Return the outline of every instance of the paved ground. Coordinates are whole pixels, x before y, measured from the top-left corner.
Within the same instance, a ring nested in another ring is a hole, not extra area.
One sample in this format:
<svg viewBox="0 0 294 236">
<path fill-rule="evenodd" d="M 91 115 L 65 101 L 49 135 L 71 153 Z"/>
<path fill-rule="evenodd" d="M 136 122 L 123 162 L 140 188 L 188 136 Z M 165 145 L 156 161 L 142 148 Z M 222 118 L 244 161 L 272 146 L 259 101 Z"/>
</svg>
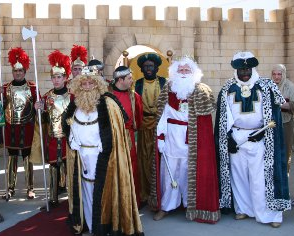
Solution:
<svg viewBox="0 0 294 236">
<path fill-rule="evenodd" d="M 198 236 L 210 236 L 214 235 L 223 236 L 261 236 L 259 235 L 274 236 L 293 235 L 294 229 L 294 210 L 288 211 L 284 213 L 284 221 L 281 227 L 277 229 L 274 229 L 267 225 L 256 223 L 254 219 L 248 219 L 240 221 L 233 220 L 233 215 L 223 215 L 220 221 L 214 225 L 204 224 L 186 221 L 183 210 L 172 213 L 162 220 L 157 222 L 152 221 L 153 213 L 149 211 L 148 207 L 144 207 L 140 212 L 145 234 L 147 236 L 157 236 L 161 235 L 176 236 L 184 236 L 189 235 Z M 40 206 L 45 206 L 45 198 L 43 180 L 43 174 L 41 166 L 35 166 L 35 175 L 36 199 L 32 200 L 26 200 L 26 191 L 24 187 L 24 175 L 23 168 L 19 169 L 16 193 L 15 197 L 8 202 L 0 199 L 0 211 L 6 220 L 2 223 L 0 223 L 0 231 L 1 231 L 14 225 L 18 222 L 27 218 L 39 212 Z M 4 194 L 4 182 L 3 159 L 4 158 L 0 157 L 0 194 Z M 293 171 L 290 177 L 290 187 L 292 198 L 294 198 L 294 176 Z M 23 166 L 22 160 L 19 160 L 19 167 Z M 292 170 L 294 170 L 294 165 L 292 162 Z M 67 198 L 64 194 L 63 199 Z M 2 150 L 0 154 L 2 157 Z"/>
</svg>

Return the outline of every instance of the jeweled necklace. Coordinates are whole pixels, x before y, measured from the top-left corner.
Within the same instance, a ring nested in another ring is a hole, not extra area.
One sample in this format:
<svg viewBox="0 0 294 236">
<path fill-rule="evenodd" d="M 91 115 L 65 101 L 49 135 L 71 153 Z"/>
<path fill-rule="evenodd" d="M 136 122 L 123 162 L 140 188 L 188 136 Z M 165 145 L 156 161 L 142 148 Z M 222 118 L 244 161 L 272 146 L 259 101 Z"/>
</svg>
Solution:
<svg viewBox="0 0 294 236">
<path fill-rule="evenodd" d="M 241 95 L 242 97 L 247 98 L 251 96 L 251 92 L 250 85 L 241 85 Z"/>
</svg>

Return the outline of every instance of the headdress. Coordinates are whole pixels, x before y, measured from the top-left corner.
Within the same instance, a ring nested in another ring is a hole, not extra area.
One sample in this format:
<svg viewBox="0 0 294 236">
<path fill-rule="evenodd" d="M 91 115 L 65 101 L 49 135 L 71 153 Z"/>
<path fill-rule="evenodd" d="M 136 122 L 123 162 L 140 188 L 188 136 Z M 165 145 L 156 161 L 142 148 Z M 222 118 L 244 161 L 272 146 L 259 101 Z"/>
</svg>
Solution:
<svg viewBox="0 0 294 236">
<path fill-rule="evenodd" d="M 140 68 L 142 68 L 144 62 L 148 61 L 146 60 L 153 61 L 154 63 L 157 67 L 161 65 L 162 64 L 162 60 L 161 60 L 160 56 L 154 53 L 147 53 L 142 55 L 138 58 L 137 63 Z"/>
<path fill-rule="evenodd" d="M 281 64 L 276 64 L 272 67 L 272 71 L 275 70 L 281 71 L 285 76 L 286 74 L 286 69 L 285 65 Z"/>
<path fill-rule="evenodd" d="M 14 69 L 25 69 L 26 71 L 29 69 L 30 61 L 29 57 L 24 50 L 20 47 L 15 47 L 17 48 L 13 48 L 9 51 L 8 56 L 9 62 Z"/>
<path fill-rule="evenodd" d="M 285 65 L 281 64 L 275 64 L 272 68 L 272 72 L 276 70 L 281 72 L 282 76 L 282 78 L 278 85 L 279 89 L 281 90 L 285 83 L 286 77 L 286 69 Z M 272 77 L 273 79 L 273 76 Z"/>
<path fill-rule="evenodd" d="M 231 62 L 231 66 L 235 69 L 248 68 L 252 68 L 258 66 L 259 63 L 256 57 L 250 52 L 239 52 L 235 54 Z"/>
<path fill-rule="evenodd" d="M 66 78 L 68 78 L 71 72 L 70 60 L 69 56 L 63 54 L 58 50 L 56 50 L 49 54 L 48 58 L 49 62 L 52 67 L 50 72 L 51 76 L 55 74 L 62 74 L 66 76 Z"/>
<path fill-rule="evenodd" d="M 82 75 L 86 75 L 91 76 L 89 75 L 93 76 L 91 75 L 96 75 L 96 72 L 92 70 L 90 70 L 89 66 L 84 66 L 86 67 L 83 67 L 81 74 Z"/>
<path fill-rule="evenodd" d="M 104 63 L 100 61 L 93 56 L 92 56 L 91 60 L 90 60 L 88 65 L 89 69 L 94 71 L 95 70 L 103 70 L 104 68 Z"/>
<path fill-rule="evenodd" d="M 73 48 L 71 50 L 71 56 L 72 66 L 78 65 L 83 66 L 85 66 L 87 63 L 87 50 L 84 46 L 74 45 L 73 44 Z"/>
<path fill-rule="evenodd" d="M 124 77 L 132 72 L 131 71 L 128 67 L 122 66 L 118 66 L 120 67 L 117 67 L 113 74 L 113 78 L 116 79 Z"/>
</svg>

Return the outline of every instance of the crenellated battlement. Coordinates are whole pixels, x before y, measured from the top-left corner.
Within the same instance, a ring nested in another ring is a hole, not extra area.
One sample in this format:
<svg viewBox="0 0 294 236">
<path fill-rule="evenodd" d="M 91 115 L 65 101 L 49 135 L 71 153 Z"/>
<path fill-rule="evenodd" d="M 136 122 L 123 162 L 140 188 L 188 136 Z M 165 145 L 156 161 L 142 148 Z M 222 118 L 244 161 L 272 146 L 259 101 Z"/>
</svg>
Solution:
<svg viewBox="0 0 294 236">
<path fill-rule="evenodd" d="M 42 12 L 48 12 L 48 17 L 41 16 L 37 17 L 37 4 L 24 4 L 23 8 L 20 6 L 23 11 L 24 18 L 34 18 L 39 19 L 54 18 L 58 18 L 62 19 L 62 7 L 67 7 L 60 4 L 51 4 L 42 6 Z M 71 9 L 72 19 L 98 19 L 111 20 L 110 15 L 110 6 L 106 5 L 94 5 L 96 11 L 95 18 L 91 18 L 86 12 L 85 5 L 81 4 L 74 4 Z M 207 11 L 207 21 L 223 21 L 222 8 L 209 8 Z M 249 22 L 263 22 L 267 21 L 265 18 L 263 9 L 253 9 L 249 11 Z M 156 16 L 157 10 L 155 6 L 146 6 L 142 8 L 142 20 L 156 20 Z M 164 8 L 164 20 L 179 20 L 179 11 L 178 7 L 170 7 L 168 6 Z M 131 20 L 135 20 L 133 17 L 133 6 L 120 6 L 118 19 L 123 20 L 127 19 Z M 234 21 L 243 22 L 243 8 L 234 8 L 228 10 L 228 21 Z M 190 7 L 186 9 L 185 16 L 186 20 L 195 20 L 199 21 L 201 20 L 199 7 Z M 0 6 L 0 17 L 5 17 L 12 18 L 14 9 L 12 9 L 12 4 L 6 3 L 2 3 Z M 279 22 L 283 19 L 284 10 L 282 9 L 270 11 L 269 20 L 271 22 Z"/>
<path fill-rule="evenodd" d="M 168 50 L 172 50 L 175 57 L 183 55 L 190 55 L 196 59 L 204 73 L 204 80 L 217 93 L 225 80 L 231 77 L 233 72 L 230 63 L 233 54 L 241 50 L 250 50 L 257 56 L 260 62 L 258 69 L 261 76 L 269 76 L 270 70 L 273 64 L 280 63 L 286 64 L 289 77 L 294 79 L 294 52 L 293 48 L 294 42 L 294 0 L 280 0 L 280 9 L 272 10 L 269 15 L 269 19 L 265 20 L 265 13 L 263 9 L 254 9 L 249 11 L 249 20 L 245 22 L 243 9 L 239 8 L 228 9 L 227 19 L 224 19 L 222 8 L 208 8 L 207 13 L 207 20 L 201 20 L 201 9 L 197 7 L 188 7 L 185 12 L 185 20 L 179 19 L 179 8 L 172 6 L 163 9 L 164 17 L 161 21 L 156 18 L 158 9 L 154 6 L 148 6 L 142 7 L 142 19 L 136 19 L 132 16 L 139 11 L 131 6 L 120 6 L 116 20 L 110 16 L 111 8 L 107 5 L 93 5 L 91 10 L 95 12 L 95 17 L 89 17 L 86 13 L 86 5 L 73 5 L 71 9 L 71 18 L 62 17 L 63 4 L 51 4 L 42 6 L 42 3 L 32 4 L 23 4 L 23 17 L 15 18 L 12 4 L 0 4 L 0 33 L 3 38 L 2 47 L 2 66 L 3 78 L 7 81 L 11 80 L 11 69 L 8 63 L 7 54 L 10 48 L 20 46 L 27 50 L 32 59 L 32 47 L 31 42 L 23 41 L 21 35 L 21 27 L 32 25 L 38 33 L 36 39 L 38 75 L 42 92 L 51 88 L 49 72 L 50 68 L 47 57 L 51 51 L 58 49 L 68 55 L 73 44 L 85 45 L 89 52 L 89 57 L 93 55 L 105 63 L 105 75 L 111 77 L 115 66 L 123 51 L 137 45 L 144 45 L 161 52 L 164 57 Z M 38 12 L 40 8 L 48 12 L 48 16 L 39 16 Z M 32 68 L 28 73 L 28 77 L 34 78 Z"/>
</svg>

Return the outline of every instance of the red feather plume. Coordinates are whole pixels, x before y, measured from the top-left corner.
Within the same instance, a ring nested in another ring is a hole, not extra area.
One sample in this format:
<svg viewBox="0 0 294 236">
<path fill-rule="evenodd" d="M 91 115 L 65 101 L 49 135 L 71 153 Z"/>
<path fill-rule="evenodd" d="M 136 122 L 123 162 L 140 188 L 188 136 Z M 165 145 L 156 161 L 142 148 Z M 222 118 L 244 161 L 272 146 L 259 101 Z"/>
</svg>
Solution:
<svg viewBox="0 0 294 236">
<path fill-rule="evenodd" d="M 84 46 L 74 45 L 73 44 L 73 48 L 71 50 L 71 59 L 72 63 L 79 57 L 81 61 L 83 61 L 87 66 L 87 50 Z"/>
<path fill-rule="evenodd" d="M 18 62 L 22 65 L 25 70 L 28 70 L 29 68 L 30 63 L 30 59 L 29 57 L 24 50 L 20 47 L 15 47 L 17 48 L 13 48 L 9 51 L 8 56 L 9 63 L 10 63 L 12 67 Z"/>
<path fill-rule="evenodd" d="M 67 79 L 68 77 L 69 79 L 69 77 L 71 73 L 71 66 L 70 57 L 66 55 L 64 55 L 64 67 Z"/>
<path fill-rule="evenodd" d="M 69 56 L 65 55 L 58 50 L 56 50 L 49 54 L 48 59 L 51 66 L 53 67 L 55 66 L 64 68 L 65 70 L 66 77 L 68 78 L 71 72 L 71 69 L 70 60 Z"/>
</svg>

